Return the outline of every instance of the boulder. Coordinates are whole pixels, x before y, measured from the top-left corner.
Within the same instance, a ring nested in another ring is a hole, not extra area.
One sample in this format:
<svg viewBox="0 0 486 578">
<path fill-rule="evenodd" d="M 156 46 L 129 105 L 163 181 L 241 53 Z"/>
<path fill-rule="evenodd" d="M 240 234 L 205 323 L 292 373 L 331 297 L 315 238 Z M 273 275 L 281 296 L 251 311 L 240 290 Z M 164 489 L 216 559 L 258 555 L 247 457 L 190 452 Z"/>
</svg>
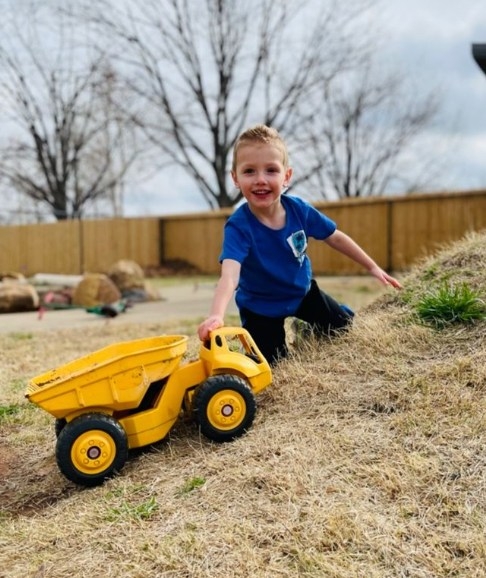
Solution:
<svg viewBox="0 0 486 578">
<path fill-rule="evenodd" d="M 72 304 L 83 307 L 92 307 L 100 305 L 106 305 L 114 303 L 121 299 L 121 295 L 120 291 L 111 279 L 107 275 L 95 273 L 87 273 L 73 291 Z"/>
<path fill-rule="evenodd" d="M 38 309 L 40 302 L 38 294 L 33 286 L 24 282 L 14 282 L 11 278 L 6 282 L 0 282 L 0 313 L 12 313 L 34 311 Z"/>
<path fill-rule="evenodd" d="M 107 274 L 122 294 L 126 291 L 137 289 L 144 289 L 145 283 L 145 276 L 142 268 L 135 261 L 127 260 L 120 260 L 112 265 Z"/>
<path fill-rule="evenodd" d="M 121 293 L 122 297 L 132 303 L 159 300 L 161 297 L 159 291 L 150 282 L 146 280 L 144 272 L 140 265 L 133 261 L 129 260 L 119 260 L 108 271 L 108 276 L 118 288 Z"/>
<path fill-rule="evenodd" d="M 26 279 L 22 273 L 14 272 L 0 272 L 0 282 L 5 283 L 27 283 Z"/>
</svg>

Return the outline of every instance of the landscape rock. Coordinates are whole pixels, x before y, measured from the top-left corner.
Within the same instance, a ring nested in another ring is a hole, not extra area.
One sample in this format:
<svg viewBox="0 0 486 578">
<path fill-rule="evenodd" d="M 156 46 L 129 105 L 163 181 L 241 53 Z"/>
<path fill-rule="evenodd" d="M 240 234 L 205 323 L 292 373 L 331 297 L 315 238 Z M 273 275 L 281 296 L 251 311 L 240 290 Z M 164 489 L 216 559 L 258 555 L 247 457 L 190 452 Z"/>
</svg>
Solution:
<svg viewBox="0 0 486 578">
<path fill-rule="evenodd" d="M 0 282 L 5 283 L 27 283 L 27 281 L 25 277 L 22 273 L 16 272 L 0 272 Z"/>
<path fill-rule="evenodd" d="M 131 302 L 143 302 L 161 300 L 160 292 L 150 282 L 145 279 L 145 275 L 143 269 L 135 261 L 127 260 L 120 260 L 112 266 L 108 272 L 108 276 L 118 288 L 121 293 L 122 298 L 126 299 Z"/>
<path fill-rule="evenodd" d="M 40 301 L 38 293 L 33 286 L 24 282 L 16 282 L 12 280 L 0 282 L 0 313 L 12 313 L 34 311 L 38 309 Z"/>
<path fill-rule="evenodd" d="M 109 269 L 108 276 L 122 293 L 127 290 L 140 289 L 144 289 L 145 278 L 143 270 L 135 261 L 127 260 L 119 260 Z"/>
<path fill-rule="evenodd" d="M 106 305 L 114 303 L 121 299 L 121 292 L 114 283 L 107 275 L 96 273 L 87 273 L 76 287 L 73 294 L 72 300 L 74 305 L 85 307 L 92 307 L 100 305 Z"/>
</svg>

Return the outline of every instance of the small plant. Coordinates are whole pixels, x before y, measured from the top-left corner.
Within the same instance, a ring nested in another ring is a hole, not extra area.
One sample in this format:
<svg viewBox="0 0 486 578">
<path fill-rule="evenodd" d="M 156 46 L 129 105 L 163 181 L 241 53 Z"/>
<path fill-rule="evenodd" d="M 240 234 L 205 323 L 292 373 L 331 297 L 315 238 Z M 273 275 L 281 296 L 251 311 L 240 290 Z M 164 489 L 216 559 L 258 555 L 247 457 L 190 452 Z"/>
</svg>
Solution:
<svg viewBox="0 0 486 578">
<path fill-rule="evenodd" d="M 419 300 L 416 306 L 417 313 L 422 320 L 432 324 L 439 328 L 442 328 L 448 325 L 458 323 L 469 323 L 486 318 L 486 303 L 480 297 L 478 293 L 465 283 L 458 286 L 453 286 L 447 283 L 443 283 L 437 290 L 428 292 Z"/>
<path fill-rule="evenodd" d="M 122 502 L 121 506 L 110 509 L 107 518 L 110 521 L 115 521 L 124 518 L 128 518 L 141 521 L 150 519 L 159 508 L 159 506 L 155 498 L 152 496 L 147 500 L 139 504 L 130 504 L 127 502 Z"/>
<path fill-rule="evenodd" d="M 20 410 L 20 406 L 15 404 L 11 404 L 13 405 L 1 406 L 0 407 L 0 422 L 7 417 L 15 414 Z"/>
<path fill-rule="evenodd" d="M 183 487 L 180 489 L 179 494 L 182 495 L 187 494 L 198 488 L 202 486 L 206 483 L 206 480 L 203 478 L 197 476 L 188 480 L 187 480 Z"/>
</svg>

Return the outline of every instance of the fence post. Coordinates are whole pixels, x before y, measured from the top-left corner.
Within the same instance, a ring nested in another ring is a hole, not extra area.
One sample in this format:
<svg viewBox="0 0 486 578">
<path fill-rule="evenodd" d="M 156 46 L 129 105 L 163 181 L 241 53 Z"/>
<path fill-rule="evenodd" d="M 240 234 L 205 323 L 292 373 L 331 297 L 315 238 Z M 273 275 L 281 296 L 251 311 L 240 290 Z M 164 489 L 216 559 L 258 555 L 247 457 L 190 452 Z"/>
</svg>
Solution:
<svg viewBox="0 0 486 578">
<path fill-rule="evenodd" d="M 160 217 L 158 227 L 158 234 L 159 256 L 159 265 L 162 265 L 166 258 L 166 252 L 165 247 L 166 249 L 165 236 L 165 220 Z"/>
<path fill-rule="evenodd" d="M 84 238 L 83 221 L 80 216 L 78 219 L 78 232 L 79 254 L 79 274 L 82 275 L 84 274 L 84 256 L 85 252 L 84 245 Z"/>
<path fill-rule="evenodd" d="M 387 230 L 386 234 L 387 242 L 387 261 L 385 270 L 390 273 L 394 271 L 393 254 L 393 204 L 391 200 L 387 200 Z"/>
</svg>

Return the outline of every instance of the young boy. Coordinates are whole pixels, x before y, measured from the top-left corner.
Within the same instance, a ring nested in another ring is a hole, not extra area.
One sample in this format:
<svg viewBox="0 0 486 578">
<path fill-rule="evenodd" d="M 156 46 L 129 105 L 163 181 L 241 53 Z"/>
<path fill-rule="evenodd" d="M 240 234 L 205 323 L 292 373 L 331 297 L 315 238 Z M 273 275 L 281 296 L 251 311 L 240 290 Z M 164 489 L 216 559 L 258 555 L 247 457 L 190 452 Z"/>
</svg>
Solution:
<svg viewBox="0 0 486 578">
<path fill-rule="evenodd" d="M 216 288 L 210 315 L 198 328 L 199 339 L 206 340 L 210 331 L 223 326 L 226 309 L 235 291 L 242 324 L 250 333 L 264 356 L 272 364 L 287 355 L 284 321 L 291 316 L 309 323 L 318 336 L 328 336 L 345 327 L 352 321 L 353 313 L 320 290 L 312 276 L 311 264 L 306 252 L 308 237 L 319 239 L 364 267 L 383 284 L 401 288 L 400 283 L 377 265 L 349 236 L 338 230 L 335 223 L 302 199 L 281 193 L 289 186 L 293 171 L 289 165 L 287 147 L 277 131 L 264 125 L 257 125 L 243 132 L 235 143 L 231 176 L 247 201 L 234 212 L 225 225 L 223 246 L 220 258 L 221 275 Z"/>
</svg>

